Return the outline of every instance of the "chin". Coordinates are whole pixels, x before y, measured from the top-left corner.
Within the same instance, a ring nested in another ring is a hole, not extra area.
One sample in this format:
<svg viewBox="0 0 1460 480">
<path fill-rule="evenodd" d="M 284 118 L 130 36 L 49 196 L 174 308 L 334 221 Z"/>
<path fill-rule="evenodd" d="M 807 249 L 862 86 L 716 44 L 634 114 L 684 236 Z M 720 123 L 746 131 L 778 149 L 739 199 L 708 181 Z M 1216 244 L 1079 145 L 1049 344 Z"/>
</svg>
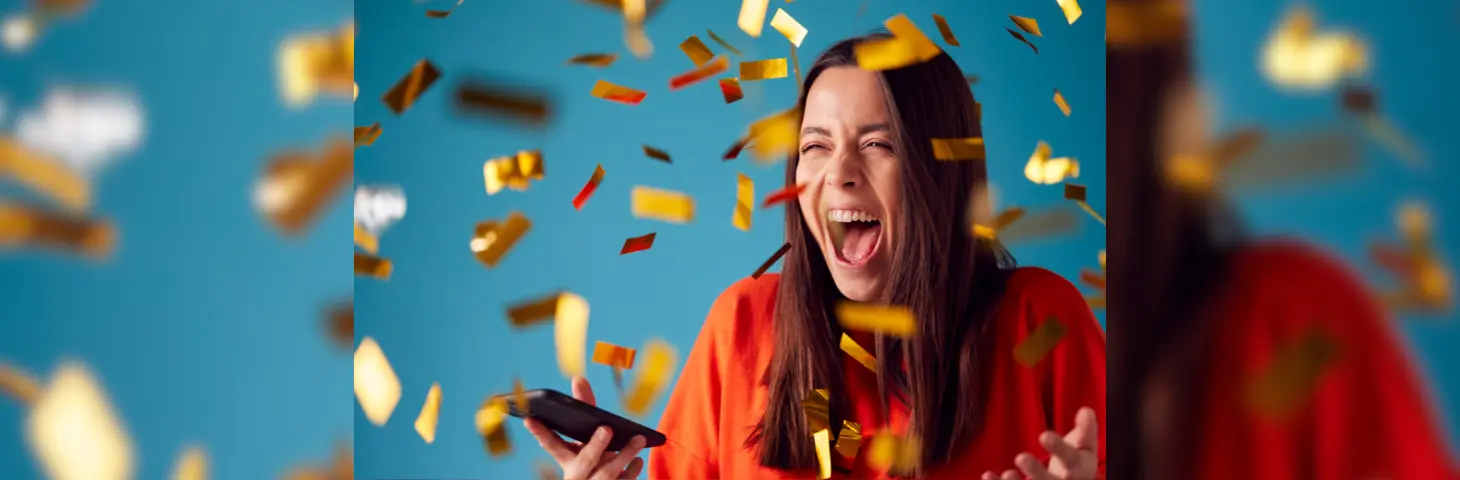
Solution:
<svg viewBox="0 0 1460 480">
<path fill-rule="evenodd" d="M 841 294 L 848 299 L 856 302 L 869 303 L 873 303 L 880 300 L 881 282 L 869 279 L 842 279 L 833 274 L 833 278 L 836 285 Z"/>
</svg>

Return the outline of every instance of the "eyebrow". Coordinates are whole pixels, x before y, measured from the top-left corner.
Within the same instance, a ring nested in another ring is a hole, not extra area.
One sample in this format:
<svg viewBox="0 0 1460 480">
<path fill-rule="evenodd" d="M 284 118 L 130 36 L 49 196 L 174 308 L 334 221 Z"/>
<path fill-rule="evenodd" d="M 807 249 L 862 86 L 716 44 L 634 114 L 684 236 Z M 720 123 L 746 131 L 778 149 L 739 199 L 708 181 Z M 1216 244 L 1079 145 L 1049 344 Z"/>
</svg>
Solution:
<svg viewBox="0 0 1460 480">
<path fill-rule="evenodd" d="M 889 125 L 885 123 L 879 123 L 860 126 L 857 132 L 859 136 L 874 132 L 887 132 L 891 130 Z M 830 137 L 831 133 L 825 128 L 813 126 L 809 126 L 802 129 L 801 134 L 804 135 L 817 134 Z"/>
</svg>

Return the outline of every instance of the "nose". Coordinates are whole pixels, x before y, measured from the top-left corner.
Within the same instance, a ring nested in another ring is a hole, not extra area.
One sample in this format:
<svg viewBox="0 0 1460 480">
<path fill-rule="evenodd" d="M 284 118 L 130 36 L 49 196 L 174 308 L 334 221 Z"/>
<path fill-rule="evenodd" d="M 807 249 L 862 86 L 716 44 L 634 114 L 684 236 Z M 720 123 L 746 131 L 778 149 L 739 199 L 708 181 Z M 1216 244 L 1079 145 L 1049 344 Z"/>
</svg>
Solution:
<svg viewBox="0 0 1460 480">
<path fill-rule="evenodd" d="M 847 189 L 851 189 L 865 183 L 865 179 L 860 155 L 854 151 L 850 152 L 845 150 L 837 153 L 827 167 L 828 171 L 825 180 L 825 186 L 830 187 L 839 187 Z"/>
</svg>

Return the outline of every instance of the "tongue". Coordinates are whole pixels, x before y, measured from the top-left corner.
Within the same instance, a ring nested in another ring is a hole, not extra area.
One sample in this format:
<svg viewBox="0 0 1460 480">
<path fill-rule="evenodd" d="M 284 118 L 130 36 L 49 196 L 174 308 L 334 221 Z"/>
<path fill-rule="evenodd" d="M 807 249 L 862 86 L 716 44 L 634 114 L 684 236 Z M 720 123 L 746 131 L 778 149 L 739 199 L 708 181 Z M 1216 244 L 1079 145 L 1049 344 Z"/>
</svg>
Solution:
<svg viewBox="0 0 1460 480">
<path fill-rule="evenodd" d="M 853 263 L 859 263 L 867 259 L 872 253 L 876 245 L 881 229 L 880 223 L 873 224 L 869 223 L 849 223 L 846 228 L 841 250 L 842 256 L 846 261 Z"/>
</svg>

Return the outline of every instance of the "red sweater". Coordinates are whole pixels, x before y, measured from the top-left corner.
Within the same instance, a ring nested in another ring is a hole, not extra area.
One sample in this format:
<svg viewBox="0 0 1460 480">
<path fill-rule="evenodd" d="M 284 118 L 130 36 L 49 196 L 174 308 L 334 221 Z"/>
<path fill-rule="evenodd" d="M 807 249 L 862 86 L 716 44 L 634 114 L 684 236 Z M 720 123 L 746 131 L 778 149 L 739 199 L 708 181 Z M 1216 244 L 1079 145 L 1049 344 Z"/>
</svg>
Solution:
<svg viewBox="0 0 1460 480">
<path fill-rule="evenodd" d="M 1088 405 L 1103 419 L 1105 412 L 1105 345 L 1101 329 L 1076 288 L 1063 278 L 1047 270 L 1025 267 L 1013 272 L 991 329 L 995 348 L 985 381 L 988 397 L 983 429 L 951 463 L 934 469 L 929 480 L 978 478 L 986 469 L 1000 472 L 1013 467 L 1014 456 L 1025 451 L 1046 459 L 1048 455 L 1036 439 L 1048 429 L 1064 434 L 1073 428 L 1077 410 Z M 815 471 L 780 471 L 759 466 L 757 451 L 743 447 L 746 438 L 763 413 L 769 389 L 759 383 L 768 366 L 774 346 L 773 319 L 779 276 L 770 273 L 757 280 L 745 279 L 728 288 L 714 304 L 675 386 L 658 428 L 671 442 L 650 452 L 649 479 L 815 479 Z M 906 431 L 907 408 L 893 400 L 890 422 L 880 418 L 876 375 L 843 353 L 847 387 L 852 395 L 849 419 L 861 423 L 865 439 L 879 433 Z M 1014 347 L 1049 316 L 1058 317 L 1068 332 L 1050 353 L 1031 369 L 1014 361 Z M 850 466 L 838 459 L 835 464 L 850 467 L 852 474 L 833 473 L 833 478 L 880 479 L 889 477 L 866 464 L 864 450 Z M 1100 454 L 1102 476 L 1105 458 L 1103 447 Z M 1100 443 L 1104 445 L 1103 423 Z"/>
</svg>

